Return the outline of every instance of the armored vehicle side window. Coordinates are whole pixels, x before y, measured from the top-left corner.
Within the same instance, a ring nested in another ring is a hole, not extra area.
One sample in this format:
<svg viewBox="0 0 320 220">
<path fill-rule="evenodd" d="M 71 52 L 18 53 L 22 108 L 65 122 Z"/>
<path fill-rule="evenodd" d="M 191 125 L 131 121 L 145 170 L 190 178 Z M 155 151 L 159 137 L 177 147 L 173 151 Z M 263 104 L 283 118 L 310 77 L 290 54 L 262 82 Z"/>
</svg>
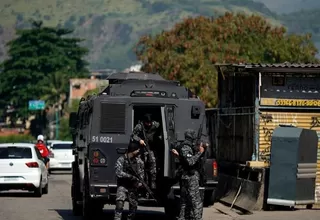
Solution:
<svg viewBox="0 0 320 220">
<path fill-rule="evenodd" d="M 101 104 L 101 111 L 100 132 L 103 133 L 125 133 L 125 129 L 126 109 L 126 105 L 124 104 L 103 103 L 101 103 Z"/>
</svg>

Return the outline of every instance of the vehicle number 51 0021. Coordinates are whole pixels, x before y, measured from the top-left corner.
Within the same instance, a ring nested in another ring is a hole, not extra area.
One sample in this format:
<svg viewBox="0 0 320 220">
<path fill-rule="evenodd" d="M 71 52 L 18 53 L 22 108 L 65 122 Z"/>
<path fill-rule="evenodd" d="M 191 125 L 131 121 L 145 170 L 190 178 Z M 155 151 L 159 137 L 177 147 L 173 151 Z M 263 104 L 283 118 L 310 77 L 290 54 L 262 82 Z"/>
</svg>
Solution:
<svg viewBox="0 0 320 220">
<path fill-rule="evenodd" d="M 113 141 L 112 137 L 100 136 L 92 136 L 92 142 L 107 143 L 112 143 Z"/>
</svg>

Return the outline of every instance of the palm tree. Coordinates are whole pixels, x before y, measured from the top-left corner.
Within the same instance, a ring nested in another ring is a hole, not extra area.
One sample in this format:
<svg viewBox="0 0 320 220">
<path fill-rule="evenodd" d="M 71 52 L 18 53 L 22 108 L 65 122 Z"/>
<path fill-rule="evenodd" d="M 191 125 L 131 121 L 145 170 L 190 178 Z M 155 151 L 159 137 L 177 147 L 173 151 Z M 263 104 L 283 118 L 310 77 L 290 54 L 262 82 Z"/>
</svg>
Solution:
<svg viewBox="0 0 320 220">
<path fill-rule="evenodd" d="M 47 81 L 48 83 L 43 90 L 44 94 L 42 97 L 42 100 L 45 100 L 47 105 L 63 105 L 67 97 L 66 93 L 67 95 L 69 81 L 66 77 L 66 74 L 62 71 L 58 71 L 53 73 L 49 76 Z"/>
</svg>

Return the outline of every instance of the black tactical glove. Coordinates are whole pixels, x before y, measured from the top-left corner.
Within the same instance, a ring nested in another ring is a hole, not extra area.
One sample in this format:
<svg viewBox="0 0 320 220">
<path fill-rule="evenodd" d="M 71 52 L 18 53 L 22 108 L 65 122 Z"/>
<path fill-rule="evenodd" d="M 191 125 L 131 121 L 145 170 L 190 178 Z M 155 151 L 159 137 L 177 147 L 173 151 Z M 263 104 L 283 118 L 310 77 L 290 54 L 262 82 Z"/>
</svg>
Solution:
<svg viewBox="0 0 320 220">
<path fill-rule="evenodd" d="M 133 175 L 129 178 L 134 181 L 138 181 L 139 180 L 135 175 L 134 177 Z"/>
</svg>

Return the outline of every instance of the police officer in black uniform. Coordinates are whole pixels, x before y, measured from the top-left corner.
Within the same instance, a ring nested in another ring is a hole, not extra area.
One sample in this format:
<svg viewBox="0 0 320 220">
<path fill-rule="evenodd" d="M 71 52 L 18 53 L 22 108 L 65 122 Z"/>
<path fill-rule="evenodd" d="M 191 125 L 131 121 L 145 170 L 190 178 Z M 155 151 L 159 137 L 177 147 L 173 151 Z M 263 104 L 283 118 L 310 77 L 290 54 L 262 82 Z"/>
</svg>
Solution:
<svg viewBox="0 0 320 220">
<path fill-rule="evenodd" d="M 128 220 L 133 220 L 138 206 L 138 188 L 142 187 L 140 180 L 143 180 L 144 176 L 144 163 L 139 156 L 140 146 L 135 143 L 130 143 L 126 154 L 118 158 L 115 165 L 115 171 L 117 178 L 117 183 L 116 206 L 115 211 L 114 220 L 121 220 L 125 199 L 129 200 L 129 209 Z"/>
<path fill-rule="evenodd" d="M 180 199 L 180 212 L 178 220 L 192 219 L 197 220 L 202 220 L 203 206 L 202 200 L 199 188 L 200 177 L 200 173 L 198 169 L 200 161 L 200 159 L 204 152 L 206 146 L 202 142 L 199 147 L 195 145 L 196 138 L 196 132 L 190 128 L 185 131 L 185 141 L 181 145 L 181 146 L 178 150 L 174 149 L 172 151 L 175 155 L 179 157 L 180 162 L 182 170 L 181 169 L 180 184 L 180 188 L 181 192 Z"/>
<path fill-rule="evenodd" d="M 137 124 L 133 130 L 133 132 L 131 136 L 131 142 L 135 142 L 140 144 L 140 145 L 145 147 L 144 154 L 145 155 L 143 155 L 145 159 L 144 161 L 149 168 L 150 179 L 150 183 L 151 189 L 155 189 L 156 187 L 156 160 L 154 152 L 152 148 L 152 146 L 155 136 L 156 132 L 157 132 L 160 125 L 159 122 L 152 120 L 152 118 L 151 114 L 145 114 L 142 121 Z"/>
</svg>

